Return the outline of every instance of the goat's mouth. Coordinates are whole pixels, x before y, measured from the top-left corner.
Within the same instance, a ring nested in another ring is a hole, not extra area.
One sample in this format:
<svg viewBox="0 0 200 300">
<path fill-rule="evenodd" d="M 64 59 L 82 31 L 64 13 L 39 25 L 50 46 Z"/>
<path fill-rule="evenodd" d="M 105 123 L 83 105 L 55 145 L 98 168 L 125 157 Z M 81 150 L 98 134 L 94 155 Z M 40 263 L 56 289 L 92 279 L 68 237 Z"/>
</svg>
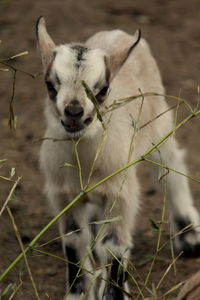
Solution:
<svg viewBox="0 0 200 300">
<path fill-rule="evenodd" d="M 80 131 L 84 129 L 84 125 L 80 123 L 76 122 L 73 120 L 69 122 L 64 122 L 61 118 L 61 122 L 62 126 L 66 129 L 65 130 L 71 133 L 74 133 Z"/>
<path fill-rule="evenodd" d="M 92 118 L 90 117 L 86 118 L 83 122 L 81 121 L 72 120 L 64 121 L 61 118 L 61 123 L 63 127 L 64 127 L 67 132 L 72 133 L 77 133 L 81 131 L 86 127 L 92 122 Z"/>
</svg>

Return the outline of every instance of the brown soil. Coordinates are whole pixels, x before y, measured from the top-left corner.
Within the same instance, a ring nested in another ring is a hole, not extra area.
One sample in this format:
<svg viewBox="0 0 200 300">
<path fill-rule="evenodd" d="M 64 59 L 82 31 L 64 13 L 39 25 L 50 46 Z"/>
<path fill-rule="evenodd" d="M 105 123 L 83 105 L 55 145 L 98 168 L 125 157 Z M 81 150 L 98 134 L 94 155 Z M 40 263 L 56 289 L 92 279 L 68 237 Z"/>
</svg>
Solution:
<svg viewBox="0 0 200 300">
<path fill-rule="evenodd" d="M 199 18 L 200 4 L 199 0 L 165 1 L 166 0 L 138 1 L 126 0 L 119 2 L 111 0 L 76 1 L 72 0 L 46 1 L 28 1 L 24 0 L 16 1 L 2 0 L 0 3 L 1 15 L 0 19 L 1 59 L 25 50 L 29 50 L 29 55 L 14 60 L 12 65 L 32 73 L 41 72 L 41 63 L 36 49 L 35 34 L 35 25 L 37 18 L 41 15 L 46 17 L 48 28 L 57 43 L 71 41 L 81 41 L 98 31 L 105 29 L 121 28 L 132 34 L 136 28 L 142 29 L 142 34 L 149 42 L 160 67 L 167 93 L 173 95 L 180 95 L 187 99 L 194 108 L 198 97 L 197 88 L 199 81 L 200 55 L 200 25 Z M 17 176 L 22 176 L 10 206 L 25 246 L 48 222 L 51 218 L 45 199 L 42 193 L 43 185 L 43 180 L 38 167 L 38 153 L 40 142 L 33 142 L 42 136 L 45 128 L 43 114 L 43 99 L 46 93 L 41 75 L 34 79 L 17 71 L 14 104 L 14 110 L 17 117 L 17 130 L 15 135 L 11 134 L 8 126 L 9 104 L 12 94 L 13 72 L 1 72 L 1 86 L 0 93 L 1 103 L 0 116 L 1 136 L 0 159 L 9 159 L 1 170 L 1 175 L 9 176 L 11 166 L 16 168 Z M 138 222 L 138 228 L 135 238 L 135 248 L 133 252 L 132 261 L 135 265 L 140 276 L 144 281 L 150 266 L 149 258 L 155 253 L 157 233 L 152 230 L 149 224 L 149 219 L 159 220 L 161 216 L 162 196 L 152 182 L 149 172 L 145 170 L 143 174 L 143 203 Z M 50 299 L 55 300 L 62 299 L 65 289 L 65 264 L 51 257 L 37 255 L 33 252 L 34 256 L 29 259 L 31 268 L 41 299 Z M 200 179 L 200 159 L 199 152 L 200 146 L 199 133 L 200 127 L 199 118 L 194 118 L 191 122 L 185 125 L 178 133 L 179 142 L 187 149 L 187 160 L 190 174 Z M 10 220 L 6 210 L 0 218 L 0 273 L 16 258 L 16 256 L 21 252 Z M 167 275 L 160 286 L 158 295 L 161 295 L 199 269 L 199 259 L 185 260 L 181 258 L 176 265 L 176 274 L 173 268 Z M 29 300 L 36 299 L 28 275 L 22 262 L 10 272 L 2 284 L 3 289 L 10 283 L 20 284 L 20 277 L 23 283 L 13 299 L 18 300 Z M 150 290 L 158 283 L 171 261 L 171 253 L 169 244 L 159 254 L 148 283 Z M 13 184 L 0 179 L 1 189 L 0 198 L 1 208 Z M 60 242 L 52 242 L 45 250 L 62 257 Z M 53 226 L 40 240 L 41 244 L 58 235 L 57 227 Z M 199 207 L 199 187 L 197 183 L 191 183 L 194 199 Z M 187 111 L 183 108 L 181 117 L 186 116 Z M 168 236 L 164 235 L 162 243 L 166 241 Z M 170 300 L 175 292 L 166 297 Z M 2 299 L 9 299 L 8 295 Z M 134 292 L 138 290 L 133 286 Z"/>
</svg>

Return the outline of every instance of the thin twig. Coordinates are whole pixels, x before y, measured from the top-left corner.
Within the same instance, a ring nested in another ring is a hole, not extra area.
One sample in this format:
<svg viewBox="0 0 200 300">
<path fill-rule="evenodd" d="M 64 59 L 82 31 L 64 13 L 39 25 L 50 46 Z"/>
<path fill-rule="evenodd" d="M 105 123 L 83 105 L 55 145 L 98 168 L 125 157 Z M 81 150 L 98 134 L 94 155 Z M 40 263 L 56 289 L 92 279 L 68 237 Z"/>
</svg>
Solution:
<svg viewBox="0 0 200 300">
<path fill-rule="evenodd" d="M 138 131 L 142 129 L 157 119 L 161 117 L 161 116 L 174 109 L 177 108 L 177 104 L 175 105 L 174 105 L 170 107 L 163 112 L 159 114 L 152 119 L 142 125 L 138 128 Z M 179 103 L 179 106 L 184 103 L 183 101 Z"/>
<path fill-rule="evenodd" d="M 35 78 L 43 74 L 41 73 L 37 73 L 33 74 L 29 72 L 19 69 L 15 67 L 14 67 L 8 63 L 7 63 L 4 61 L 0 61 L 0 64 L 4 65 L 5 66 L 6 66 L 11 69 L 15 72 L 19 72 L 29 76 L 33 78 Z"/>
<path fill-rule="evenodd" d="M 31 271 L 26 255 L 24 248 L 19 231 L 16 224 L 13 216 L 9 207 L 7 206 L 6 208 L 12 223 L 16 236 L 22 252 L 27 269 L 29 276 L 31 282 L 35 293 L 36 298 L 39 300 L 41 300 L 40 299 L 35 282 L 33 277 Z"/>
<path fill-rule="evenodd" d="M 163 275 L 159 281 L 156 287 L 156 290 L 158 290 L 161 284 L 168 273 L 173 265 L 175 264 L 178 259 L 182 254 L 182 252 L 181 252 L 176 256 L 177 257 L 173 259 L 171 263 L 170 263 L 168 267 L 165 271 Z"/>
<path fill-rule="evenodd" d="M 13 298 L 16 294 L 22 285 L 23 283 L 24 282 L 20 281 L 19 285 L 16 287 L 11 295 L 8 300 L 12 300 Z"/>
<path fill-rule="evenodd" d="M 170 95 L 165 94 L 161 94 L 152 92 L 146 92 L 141 95 L 141 94 L 120 99 L 116 100 L 114 100 L 112 104 L 106 107 L 104 112 L 102 113 L 104 114 L 119 108 L 129 103 L 138 99 L 138 98 L 145 97 L 150 97 L 154 96 L 159 97 L 161 96 L 162 97 L 168 98 L 174 100 L 178 100 L 179 102 L 183 102 L 187 107 L 188 108 L 190 113 L 194 112 L 194 111 L 190 105 L 185 99 Z"/>
<path fill-rule="evenodd" d="M 166 204 L 166 182 L 164 185 L 164 189 L 163 206 L 161 219 L 161 223 L 159 229 L 157 243 L 156 248 L 156 252 L 154 256 L 151 264 L 147 275 L 145 281 L 145 285 L 146 287 L 148 282 L 153 269 L 154 263 L 155 265 L 156 258 L 157 258 L 160 246 L 162 233 L 163 229 L 164 220 L 165 216 Z"/>
<path fill-rule="evenodd" d="M 0 218 L 4 210 L 8 204 L 17 186 L 22 177 L 18 177 L 18 179 L 17 179 L 9 193 L 9 194 L 0 211 Z"/>
<path fill-rule="evenodd" d="M 8 123 L 11 130 L 11 131 L 15 131 L 16 129 L 16 123 L 13 107 L 13 103 L 15 95 L 15 89 L 16 81 L 16 77 L 17 71 L 15 70 L 13 74 L 12 92 L 12 94 L 9 106 L 9 121 Z"/>
<path fill-rule="evenodd" d="M 19 53 L 15 55 L 10 56 L 12 57 L 5 58 L 1 58 L 0 61 L 1 62 L 3 62 L 15 59 L 17 58 L 28 54 L 28 51 L 24 51 L 24 52 Z"/>
</svg>

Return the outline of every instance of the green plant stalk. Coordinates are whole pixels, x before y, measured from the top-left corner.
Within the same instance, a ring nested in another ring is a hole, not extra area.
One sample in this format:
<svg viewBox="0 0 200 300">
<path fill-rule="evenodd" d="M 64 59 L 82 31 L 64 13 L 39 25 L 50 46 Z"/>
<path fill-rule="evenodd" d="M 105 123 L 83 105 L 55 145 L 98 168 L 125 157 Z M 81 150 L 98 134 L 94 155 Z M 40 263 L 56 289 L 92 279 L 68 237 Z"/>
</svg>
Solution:
<svg viewBox="0 0 200 300">
<path fill-rule="evenodd" d="M 97 117 L 101 123 L 104 130 L 105 130 L 105 128 L 101 114 L 99 108 L 99 104 L 96 98 L 92 92 L 89 87 L 83 79 L 81 82 L 85 90 L 87 96 L 92 102 L 95 108 L 97 115 Z"/>
<path fill-rule="evenodd" d="M 34 251 L 46 256 L 48 256 L 56 259 L 65 263 L 69 263 L 73 265 L 77 266 L 77 263 L 75 263 L 71 262 L 66 259 L 62 257 L 60 257 L 51 253 L 37 249 L 38 248 L 34 248 Z"/>
<path fill-rule="evenodd" d="M 169 171 L 172 171 L 178 174 L 188 178 L 189 179 L 195 182 L 200 183 L 200 179 L 197 179 L 191 176 L 181 172 L 177 170 L 167 166 L 167 165 L 162 164 L 155 161 L 151 160 L 147 158 L 144 158 L 144 162 L 145 161 L 158 166 L 163 168 Z"/>
<path fill-rule="evenodd" d="M 92 175 L 94 170 L 95 164 L 97 160 L 98 159 L 102 149 L 104 145 L 105 140 L 107 136 L 107 132 L 108 131 L 104 130 L 103 135 L 101 137 L 100 142 L 98 142 L 97 152 L 96 152 L 94 160 L 91 167 L 87 182 L 85 188 L 86 190 L 88 186 L 89 186 Z"/>
<path fill-rule="evenodd" d="M 82 170 L 80 161 L 77 147 L 79 145 L 76 143 L 74 143 L 74 149 L 76 157 L 78 167 L 79 173 L 80 186 L 81 190 L 84 190 L 83 183 Z"/>
<path fill-rule="evenodd" d="M 152 97 L 156 96 L 161 97 L 159 96 L 164 97 L 170 99 L 179 101 L 179 103 L 183 103 L 182 102 L 186 105 L 190 112 L 191 114 L 193 111 L 193 110 L 191 106 L 189 104 L 185 99 L 179 97 L 166 94 L 161 94 L 153 92 L 147 92 L 135 96 L 131 96 L 126 98 L 123 98 L 118 100 L 114 100 L 112 104 L 108 106 L 104 112 L 105 113 L 112 111 L 121 107 L 127 104 L 128 103 L 138 99 L 138 98 L 145 97 Z"/>
<path fill-rule="evenodd" d="M 156 149 L 165 141 L 177 130 L 194 117 L 200 114 L 200 110 L 197 111 L 192 113 L 186 118 L 182 121 L 172 130 L 164 137 L 151 147 L 144 153 L 144 155 L 133 161 L 129 163 L 125 166 L 117 170 L 101 180 L 89 188 L 84 191 L 81 191 L 67 206 L 48 223 L 35 237 L 30 243 L 26 249 L 24 249 L 24 253 L 20 253 L 19 255 L 8 267 L 0 276 L 0 282 L 3 281 L 10 272 L 29 250 L 34 247 L 35 244 L 39 239 L 57 220 L 65 213 L 76 203 L 85 195 L 92 191 L 102 184 L 107 181 L 111 178 L 119 174 L 127 169 L 133 165 L 142 161 L 144 161 L 144 158 L 150 154 Z"/>
</svg>

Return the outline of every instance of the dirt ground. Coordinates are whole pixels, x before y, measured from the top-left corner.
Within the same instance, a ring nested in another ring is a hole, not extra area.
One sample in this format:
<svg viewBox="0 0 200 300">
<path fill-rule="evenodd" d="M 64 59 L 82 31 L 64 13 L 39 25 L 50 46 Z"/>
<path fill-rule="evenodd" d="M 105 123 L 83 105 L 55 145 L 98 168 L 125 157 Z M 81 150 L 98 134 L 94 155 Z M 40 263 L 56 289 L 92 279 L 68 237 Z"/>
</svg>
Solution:
<svg viewBox="0 0 200 300">
<path fill-rule="evenodd" d="M 199 84 L 200 54 L 200 0 L 185 0 L 179 1 L 167 0 L 124 0 L 119 2 L 112 0 L 64 0 L 19 1 L 5 0 L 0 0 L 0 38 L 2 42 L 0 46 L 0 58 L 4 58 L 23 51 L 28 50 L 29 54 L 13 61 L 14 66 L 32 73 L 40 73 L 42 68 L 38 53 L 36 49 L 35 32 L 35 25 L 37 18 L 41 15 L 45 16 L 49 31 L 57 43 L 72 41 L 82 41 L 97 31 L 107 29 L 120 28 L 132 33 L 138 28 L 142 29 L 142 34 L 149 42 L 160 67 L 167 93 L 176 96 L 181 94 L 194 108 L 198 97 L 197 88 Z M 17 71 L 14 102 L 14 110 L 17 117 L 17 130 L 14 136 L 8 127 L 9 104 L 12 94 L 13 72 L 0 72 L 0 159 L 9 159 L 0 171 L 0 175 L 8 176 L 12 166 L 16 169 L 16 176 L 22 176 L 10 206 L 25 246 L 47 223 L 51 218 L 42 190 L 43 186 L 43 180 L 38 165 L 38 154 L 40 143 L 34 141 L 43 135 L 45 125 L 42 111 L 43 107 L 43 102 L 46 92 L 41 75 L 34 79 Z M 150 259 L 155 252 L 157 236 L 157 232 L 153 232 L 149 224 L 149 219 L 159 220 L 161 218 L 162 196 L 151 180 L 151 176 L 147 169 L 143 173 L 143 203 L 138 220 L 137 232 L 135 236 L 135 247 L 132 257 L 132 262 L 135 266 L 139 275 L 144 281 L 150 266 Z M 65 290 L 65 264 L 51 257 L 35 255 L 29 259 L 31 268 L 41 299 L 59 300 L 63 298 Z M 190 122 L 181 128 L 177 135 L 181 145 L 187 149 L 187 161 L 189 169 L 189 174 L 196 178 L 200 178 L 200 141 L 199 137 L 200 125 L 199 118 L 195 118 Z M 6 210 L 0 218 L 0 273 L 16 258 L 20 251 L 11 222 Z M 180 258 L 176 265 L 176 274 L 172 268 L 160 286 L 158 298 L 179 282 L 183 281 L 199 269 L 200 259 L 186 259 Z M 5 288 L 10 283 L 20 284 L 20 277 L 23 283 L 13 299 L 18 300 L 29 300 L 36 299 L 28 276 L 23 263 L 14 268 L 3 282 L 1 288 Z M 151 290 L 158 283 L 171 261 L 171 253 L 169 243 L 160 253 L 149 280 L 148 286 Z M 0 208 L 8 195 L 12 184 L 0 179 Z M 59 242 L 52 242 L 45 250 L 62 257 L 61 246 Z M 54 237 L 59 236 L 55 225 L 40 239 L 39 245 Z M 196 205 L 200 207 L 199 198 L 200 186 L 196 183 L 190 182 Z M 175 298 L 177 291 L 168 295 L 166 299 Z M 188 114 L 183 108 L 181 118 Z M 164 235 L 162 243 L 167 240 L 168 236 Z M 8 294 L 2 299 L 9 299 Z"/>
</svg>

